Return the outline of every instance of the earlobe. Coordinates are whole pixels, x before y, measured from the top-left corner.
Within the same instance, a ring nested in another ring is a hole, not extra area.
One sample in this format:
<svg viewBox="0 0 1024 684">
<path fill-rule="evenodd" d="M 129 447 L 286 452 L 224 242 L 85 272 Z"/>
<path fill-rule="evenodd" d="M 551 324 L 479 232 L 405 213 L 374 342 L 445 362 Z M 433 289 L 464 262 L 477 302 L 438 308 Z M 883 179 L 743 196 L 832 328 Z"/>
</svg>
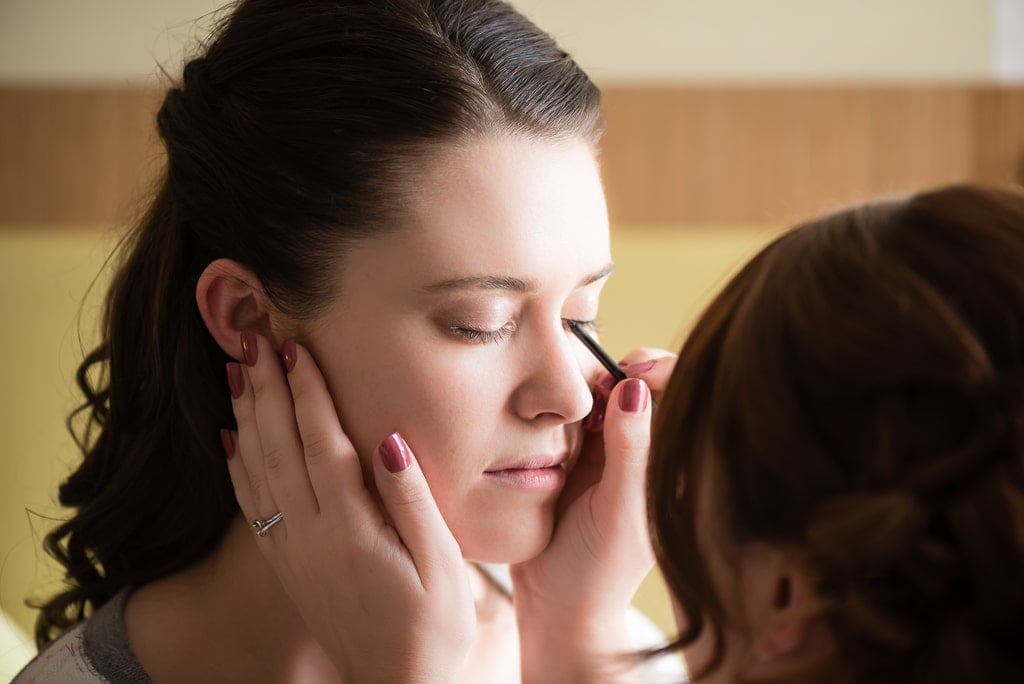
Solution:
<svg viewBox="0 0 1024 684">
<path fill-rule="evenodd" d="M 218 259 L 209 264 L 199 277 L 196 288 L 196 300 L 202 320 L 221 349 L 231 357 L 239 360 L 243 357 L 240 342 L 240 331 L 251 330 L 269 337 L 270 329 L 270 308 L 261 284 L 253 272 L 234 260 Z"/>
<path fill-rule="evenodd" d="M 793 581 L 789 576 L 779 578 L 777 585 L 772 614 L 766 625 L 762 627 L 761 632 L 757 637 L 756 650 L 761 660 L 773 660 L 797 651 L 805 640 L 812 618 L 804 613 L 800 605 L 795 605 L 792 587 Z"/>
<path fill-rule="evenodd" d="M 766 573 L 768 606 L 764 608 L 760 619 L 754 627 L 754 649 L 759 661 L 773 661 L 805 651 L 808 644 L 818 641 L 812 631 L 820 628 L 821 602 L 817 589 L 815 578 L 802 554 L 798 552 L 779 551 L 777 557 L 769 564 L 770 570 Z"/>
</svg>

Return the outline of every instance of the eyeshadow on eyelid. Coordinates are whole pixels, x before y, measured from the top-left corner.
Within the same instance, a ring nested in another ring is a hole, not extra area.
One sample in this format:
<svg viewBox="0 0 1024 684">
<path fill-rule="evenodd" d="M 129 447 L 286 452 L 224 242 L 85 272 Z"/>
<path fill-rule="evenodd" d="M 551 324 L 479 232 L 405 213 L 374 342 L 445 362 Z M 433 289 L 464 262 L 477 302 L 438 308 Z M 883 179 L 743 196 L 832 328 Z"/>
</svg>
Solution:
<svg viewBox="0 0 1024 684">
<path fill-rule="evenodd" d="M 444 325 L 453 325 L 483 329 L 497 328 L 507 323 L 510 317 L 509 313 L 502 311 L 473 311 L 462 308 L 457 309 L 441 310 L 435 314 L 434 318 Z"/>
</svg>

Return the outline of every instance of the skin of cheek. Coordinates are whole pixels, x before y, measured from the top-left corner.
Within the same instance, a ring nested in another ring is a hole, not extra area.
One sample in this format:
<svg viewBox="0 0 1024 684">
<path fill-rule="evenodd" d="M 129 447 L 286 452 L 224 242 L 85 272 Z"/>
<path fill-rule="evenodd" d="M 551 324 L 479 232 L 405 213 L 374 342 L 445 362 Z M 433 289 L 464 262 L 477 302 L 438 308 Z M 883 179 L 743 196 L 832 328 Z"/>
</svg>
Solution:
<svg viewBox="0 0 1024 684">
<path fill-rule="evenodd" d="M 527 440 L 526 430 L 517 427 L 509 406 L 514 381 L 500 347 L 469 345 L 441 337 L 438 331 L 422 321 L 385 318 L 377 307 L 369 318 L 356 310 L 346 314 L 347 325 L 333 325 L 310 339 L 310 346 L 323 371 L 343 426 L 360 456 L 368 483 L 371 479 L 369 461 L 379 441 L 398 429 L 414 451 L 440 510 L 467 558 L 485 562 L 516 562 L 534 557 L 546 546 L 552 533 L 557 492 L 543 494 L 515 492 L 486 481 L 482 474 L 489 466 L 536 452 L 553 441 L 549 436 Z"/>
</svg>

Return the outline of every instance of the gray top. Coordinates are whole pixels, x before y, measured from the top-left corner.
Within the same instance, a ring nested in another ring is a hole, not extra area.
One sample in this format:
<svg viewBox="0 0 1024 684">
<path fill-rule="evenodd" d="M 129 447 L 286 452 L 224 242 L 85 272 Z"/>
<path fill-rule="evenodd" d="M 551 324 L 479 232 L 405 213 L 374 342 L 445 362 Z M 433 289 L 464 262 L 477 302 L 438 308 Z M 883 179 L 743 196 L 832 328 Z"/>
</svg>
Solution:
<svg viewBox="0 0 1024 684">
<path fill-rule="evenodd" d="M 152 684 L 152 681 L 135 657 L 129 646 L 123 615 L 125 602 L 132 590 L 127 587 L 101 607 L 87 620 L 77 625 L 50 644 L 15 677 L 11 684 L 47 684 L 55 682 L 81 684 Z"/>
<path fill-rule="evenodd" d="M 127 587 L 101 607 L 87 620 L 75 626 L 50 644 L 27 665 L 10 684 L 152 684 L 152 681 L 130 649 L 123 615 L 125 603 L 132 590 Z M 669 656 L 650 661 L 641 668 L 640 681 L 651 684 L 686 682 L 685 669 L 679 659 Z M 637 610 L 631 609 L 627 617 L 627 624 L 634 646 L 638 648 L 649 647 L 664 643 L 664 635 Z M 510 594 L 511 586 L 507 566 L 485 565 L 481 568 Z"/>
</svg>

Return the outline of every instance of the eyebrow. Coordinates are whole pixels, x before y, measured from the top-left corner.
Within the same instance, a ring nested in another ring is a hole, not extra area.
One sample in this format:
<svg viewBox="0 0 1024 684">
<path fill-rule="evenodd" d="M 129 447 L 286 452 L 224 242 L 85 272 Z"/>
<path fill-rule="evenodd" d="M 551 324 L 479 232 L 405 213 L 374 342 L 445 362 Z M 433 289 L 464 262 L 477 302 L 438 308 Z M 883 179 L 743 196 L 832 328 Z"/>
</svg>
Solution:
<svg viewBox="0 0 1024 684">
<path fill-rule="evenodd" d="M 422 290 L 432 294 L 471 289 L 496 290 L 511 291 L 525 293 L 534 291 L 538 289 L 537 280 L 523 279 L 507 275 L 482 275 L 450 279 L 426 286 Z M 612 274 L 615 269 L 615 264 L 610 262 L 598 270 L 584 277 L 577 286 L 578 290 Z"/>
</svg>

